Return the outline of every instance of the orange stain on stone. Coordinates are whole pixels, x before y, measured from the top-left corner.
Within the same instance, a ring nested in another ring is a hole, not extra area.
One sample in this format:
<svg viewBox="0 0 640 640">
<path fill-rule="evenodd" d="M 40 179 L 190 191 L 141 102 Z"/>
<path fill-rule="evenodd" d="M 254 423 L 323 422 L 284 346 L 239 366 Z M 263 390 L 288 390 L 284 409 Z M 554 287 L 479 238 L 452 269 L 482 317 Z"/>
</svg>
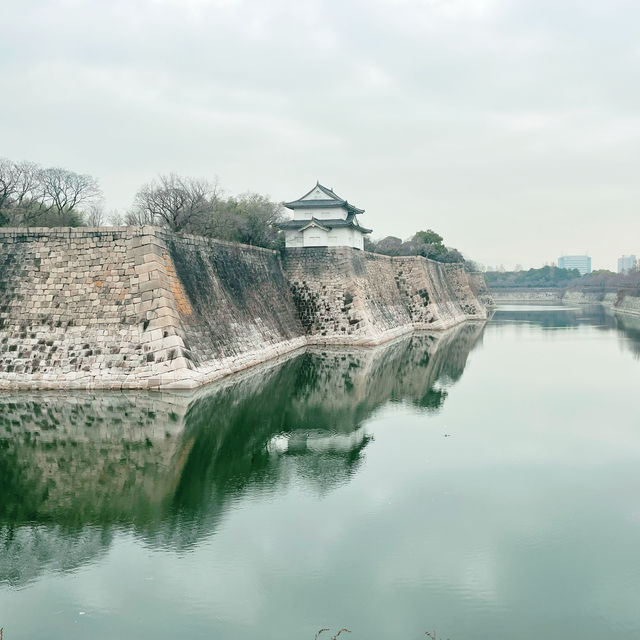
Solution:
<svg viewBox="0 0 640 640">
<path fill-rule="evenodd" d="M 166 271 L 169 281 L 170 288 L 176 302 L 178 312 L 183 315 L 192 315 L 192 309 L 186 294 L 178 277 L 173 262 L 168 254 L 163 254 L 163 258 L 165 262 Z"/>
</svg>

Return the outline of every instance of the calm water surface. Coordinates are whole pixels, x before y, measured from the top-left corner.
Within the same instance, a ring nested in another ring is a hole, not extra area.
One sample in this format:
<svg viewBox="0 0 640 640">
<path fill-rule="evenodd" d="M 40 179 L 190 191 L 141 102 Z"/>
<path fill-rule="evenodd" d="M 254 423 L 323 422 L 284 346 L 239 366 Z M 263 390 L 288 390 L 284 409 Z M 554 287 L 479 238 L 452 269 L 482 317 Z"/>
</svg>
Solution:
<svg viewBox="0 0 640 640">
<path fill-rule="evenodd" d="M 640 629 L 640 319 L 606 314 L 601 308 L 501 307 L 488 325 L 468 324 L 439 337 L 415 336 L 370 351 L 315 350 L 193 394 L 40 393 L 0 396 L 0 621 L 6 639 L 159 638 L 312 639 L 319 627 L 350 627 L 353 639 L 422 639 L 427 628 L 454 640 L 503 639 L 638 639 Z"/>
</svg>

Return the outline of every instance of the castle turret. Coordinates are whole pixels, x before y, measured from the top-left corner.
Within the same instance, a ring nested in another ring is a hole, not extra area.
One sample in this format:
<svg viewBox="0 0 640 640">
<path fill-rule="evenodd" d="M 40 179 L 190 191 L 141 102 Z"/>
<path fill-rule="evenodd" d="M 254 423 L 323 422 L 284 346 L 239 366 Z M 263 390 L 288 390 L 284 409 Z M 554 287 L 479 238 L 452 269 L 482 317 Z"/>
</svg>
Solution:
<svg viewBox="0 0 640 640">
<path fill-rule="evenodd" d="M 285 203 L 285 206 L 293 211 L 293 219 L 280 224 L 280 228 L 285 231 L 285 243 L 287 248 L 300 247 L 335 246 L 347 246 L 363 250 L 364 244 L 364 235 L 371 233 L 371 229 L 360 226 L 357 219 L 357 215 L 362 215 L 364 210 L 358 208 L 341 198 L 330 189 L 325 187 L 318 182 L 315 187 L 297 200 Z"/>
</svg>

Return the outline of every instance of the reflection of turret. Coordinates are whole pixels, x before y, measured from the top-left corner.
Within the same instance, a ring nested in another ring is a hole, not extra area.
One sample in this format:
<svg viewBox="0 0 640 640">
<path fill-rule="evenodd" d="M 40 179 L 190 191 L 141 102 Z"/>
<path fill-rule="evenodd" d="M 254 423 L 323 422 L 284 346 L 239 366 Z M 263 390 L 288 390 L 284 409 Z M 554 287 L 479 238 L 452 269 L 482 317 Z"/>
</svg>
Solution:
<svg viewBox="0 0 640 640">
<path fill-rule="evenodd" d="M 59 566 L 56 549 L 72 546 L 65 554 L 82 564 L 90 553 L 99 554 L 110 542 L 114 525 L 131 525 L 150 542 L 182 547 L 213 531 L 229 504 L 245 492 L 271 491 L 290 482 L 303 482 L 322 492 L 348 480 L 357 471 L 371 437 L 365 423 L 375 410 L 389 402 L 407 402 L 431 410 L 439 408 L 446 396 L 446 387 L 461 376 L 469 352 L 480 339 L 483 324 L 465 324 L 444 334 L 411 336 L 373 349 L 315 348 L 278 364 L 248 372 L 192 394 L 99 393 L 63 394 L 46 393 L 0 396 L 0 542 L 9 550 L 18 535 L 43 549 L 33 551 L 43 566 Z M 0 564 L 0 579 L 26 580 L 35 572 L 16 575 L 13 567 Z M 96 538 L 79 535 L 88 526 L 102 533 Z"/>
</svg>

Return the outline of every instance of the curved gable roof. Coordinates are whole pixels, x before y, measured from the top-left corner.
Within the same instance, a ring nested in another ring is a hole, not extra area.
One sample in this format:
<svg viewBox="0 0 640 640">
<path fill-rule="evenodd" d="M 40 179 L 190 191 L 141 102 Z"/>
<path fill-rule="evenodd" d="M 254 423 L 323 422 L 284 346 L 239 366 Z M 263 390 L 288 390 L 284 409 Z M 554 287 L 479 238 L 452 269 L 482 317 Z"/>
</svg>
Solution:
<svg viewBox="0 0 640 640">
<path fill-rule="evenodd" d="M 355 214 L 360 214 L 364 213 L 364 209 L 360 209 L 351 204 L 346 200 L 339 197 L 333 190 L 325 187 L 318 182 L 312 189 L 295 201 L 285 202 L 284 206 L 290 209 L 338 208 L 344 208 L 348 211 Z M 315 191 L 319 191 L 326 197 L 318 198 L 309 198 Z"/>
</svg>

